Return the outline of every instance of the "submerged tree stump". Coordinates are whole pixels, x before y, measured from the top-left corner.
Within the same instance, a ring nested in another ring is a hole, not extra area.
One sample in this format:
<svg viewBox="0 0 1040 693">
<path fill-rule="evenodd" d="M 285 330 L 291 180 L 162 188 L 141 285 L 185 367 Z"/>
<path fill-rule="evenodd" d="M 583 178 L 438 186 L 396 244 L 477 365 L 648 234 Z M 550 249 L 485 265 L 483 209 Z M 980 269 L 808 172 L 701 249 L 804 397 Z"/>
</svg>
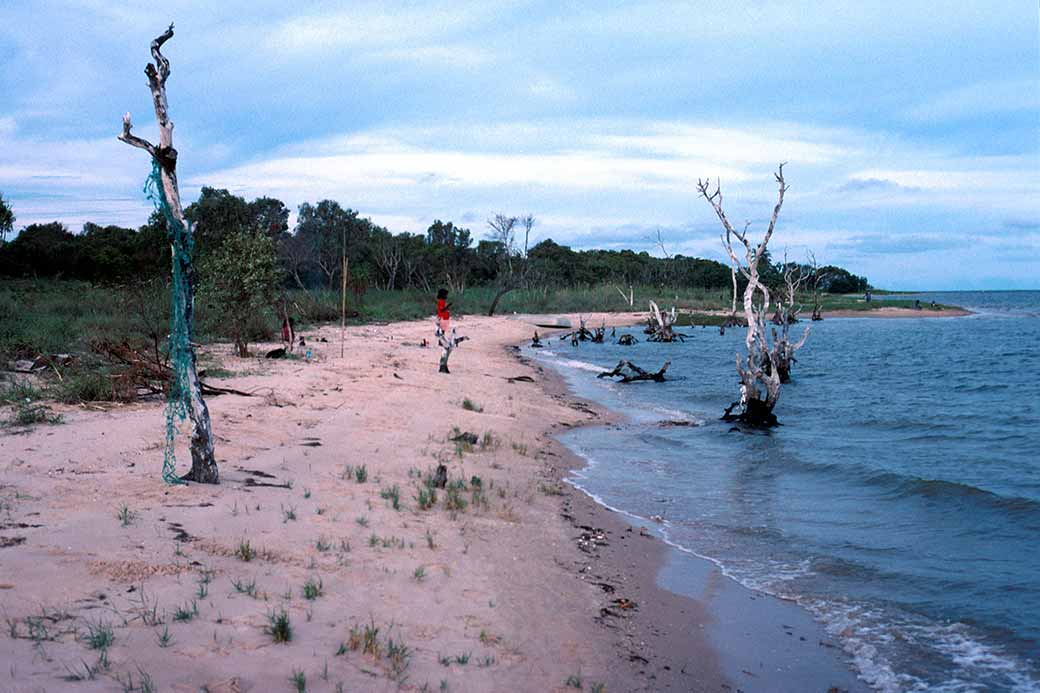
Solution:
<svg viewBox="0 0 1040 693">
<path fill-rule="evenodd" d="M 597 375 L 598 378 L 617 377 L 621 379 L 617 382 L 624 383 L 643 381 L 665 382 L 665 373 L 670 365 L 670 361 L 666 361 L 658 372 L 648 372 L 637 365 L 627 360 L 621 360 L 612 371 L 607 372 L 603 372 Z"/>
</svg>

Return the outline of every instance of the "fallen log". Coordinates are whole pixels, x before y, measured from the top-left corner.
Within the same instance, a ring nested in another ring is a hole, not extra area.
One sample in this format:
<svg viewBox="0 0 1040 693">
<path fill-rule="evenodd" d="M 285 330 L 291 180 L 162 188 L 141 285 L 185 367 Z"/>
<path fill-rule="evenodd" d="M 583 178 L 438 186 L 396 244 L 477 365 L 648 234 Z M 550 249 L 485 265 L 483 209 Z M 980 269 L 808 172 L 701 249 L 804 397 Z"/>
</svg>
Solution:
<svg viewBox="0 0 1040 693">
<path fill-rule="evenodd" d="M 665 382 L 665 373 L 670 365 L 670 361 L 666 361 L 659 371 L 652 373 L 645 370 L 630 361 L 622 360 L 617 365 L 612 371 L 599 373 L 597 378 L 620 377 L 619 383 L 627 383 L 643 381 Z"/>
</svg>

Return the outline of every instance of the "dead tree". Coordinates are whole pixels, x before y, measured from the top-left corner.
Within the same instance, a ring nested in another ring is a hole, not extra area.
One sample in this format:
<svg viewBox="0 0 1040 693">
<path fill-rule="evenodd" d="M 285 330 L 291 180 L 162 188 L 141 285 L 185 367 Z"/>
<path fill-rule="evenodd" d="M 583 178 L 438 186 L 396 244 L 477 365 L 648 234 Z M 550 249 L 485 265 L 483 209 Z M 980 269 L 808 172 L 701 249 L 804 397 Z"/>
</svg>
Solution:
<svg viewBox="0 0 1040 693">
<path fill-rule="evenodd" d="M 809 267 L 811 271 L 810 278 L 810 282 L 812 287 L 814 304 L 811 319 L 813 321 L 818 321 L 822 320 L 821 309 L 820 288 L 822 283 L 829 275 L 829 273 L 822 273 L 813 252 L 809 251 Z"/>
<path fill-rule="evenodd" d="M 606 372 L 602 372 L 596 376 L 599 378 L 609 378 L 618 377 L 620 383 L 628 383 L 642 381 L 646 381 L 665 382 L 665 373 L 670 365 L 670 361 L 666 361 L 659 371 L 653 373 L 646 371 L 633 363 L 622 359 L 612 371 Z"/>
<path fill-rule="evenodd" d="M 663 314 L 654 301 L 649 301 L 650 313 L 647 332 L 650 336 L 646 340 L 653 342 L 663 342 L 684 341 L 684 335 L 674 332 L 673 327 L 677 320 L 677 312 L 674 305 L 670 311 Z"/>
<path fill-rule="evenodd" d="M 630 307 L 634 307 L 634 288 L 630 285 L 629 289 L 629 293 L 626 295 L 624 291 L 620 287 L 616 286 L 614 287 L 621 295 L 622 299 L 626 301 Z"/>
<path fill-rule="evenodd" d="M 499 259 L 498 278 L 499 287 L 489 308 L 488 316 L 493 316 L 502 297 L 512 291 L 521 287 L 525 282 L 530 265 L 527 256 L 530 233 L 535 221 L 533 215 L 526 215 L 522 220 L 499 213 L 487 221 L 491 239 L 499 244 L 501 255 Z M 525 244 L 522 251 L 517 247 L 515 240 L 515 228 L 518 221 L 522 222 L 525 232 Z"/>
<path fill-rule="evenodd" d="M 774 327 L 772 331 L 773 345 L 772 349 L 773 360 L 779 373 L 781 383 L 790 382 L 790 372 L 795 359 L 794 353 L 802 347 L 807 339 L 811 328 L 807 326 L 798 342 L 792 344 L 790 336 L 790 326 L 797 322 L 801 306 L 797 301 L 798 293 L 809 277 L 799 266 L 787 262 L 786 252 L 783 272 L 785 297 L 778 302 L 777 313 L 778 321 L 774 315 L 774 323 L 780 326 L 780 334 Z"/>
<path fill-rule="evenodd" d="M 631 346 L 639 342 L 635 337 L 630 334 L 624 334 L 615 342 L 619 345 L 627 346 Z"/>
<path fill-rule="evenodd" d="M 167 229 L 171 242 L 174 277 L 180 276 L 184 284 L 182 295 L 173 297 L 182 304 L 174 306 L 173 319 L 182 321 L 181 326 L 174 325 L 172 332 L 186 339 L 187 345 L 171 344 L 173 349 L 184 349 L 186 353 L 174 354 L 175 359 L 182 359 L 187 363 L 184 383 L 179 385 L 188 391 L 180 394 L 185 397 L 192 428 L 190 447 L 193 467 L 183 479 L 204 483 L 219 483 L 218 467 L 215 460 L 210 418 L 196 369 L 196 356 L 192 345 L 195 277 L 189 250 L 192 231 L 183 213 L 176 174 L 177 152 L 173 145 L 173 124 L 169 117 L 166 84 L 170 71 L 169 61 L 161 54 L 161 48 L 174 34 L 172 23 L 165 32 L 151 42 L 151 52 L 155 63 L 148 63 L 145 68 L 160 134 L 158 146 L 132 134 L 131 116 L 128 112 L 124 115 L 122 132 L 117 138 L 124 142 L 147 151 L 158 168 L 161 182 L 159 193 L 168 212 Z"/>
<path fill-rule="evenodd" d="M 452 352 L 456 346 L 469 338 L 464 336 L 458 337 L 453 327 L 450 335 L 446 334 L 439 326 L 436 331 L 436 335 L 439 345 L 442 349 L 439 365 L 439 373 L 451 374 L 448 368 L 448 362 Z"/>
<path fill-rule="evenodd" d="M 579 315 L 579 329 L 559 336 L 559 341 L 570 339 L 572 345 L 577 346 L 578 341 L 597 341 L 595 334 L 586 328 L 586 319 Z M 599 342 L 602 342 L 602 337 L 600 337 Z"/>
<path fill-rule="evenodd" d="M 770 307 L 770 290 L 760 281 L 759 265 L 774 231 L 787 188 L 783 175 L 783 163 L 775 175 L 778 186 L 778 197 L 767 229 L 761 241 L 756 244 L 748 238 L 748 225 L 738 232 L 729 222 L 722 205 L 721 185 L 717 182 L 713 193 L 710 189 L 710 181 L 698 181 L 698 190 L 715 211 L 724 229 L 721 239 L 733 265 L 737 267 L 748 283 L 743 294 L 744 312 L 747 326 L 746 355 L 736 354 L 736 367 L 741 383 L 741 398 L 726 410 L 723 420 L 738 421 L 752 426 L 767 427 L 778 424 L 773 411 L 779 398 L 781 381 L 775 350 L 769 344 L 765 323 Z M 734 248 L 734 239 L 743 246 L 743 259 L 739 258 Z M 739 414 L 732 413 L 738 405 L 742 408 Z"/>
</svg>

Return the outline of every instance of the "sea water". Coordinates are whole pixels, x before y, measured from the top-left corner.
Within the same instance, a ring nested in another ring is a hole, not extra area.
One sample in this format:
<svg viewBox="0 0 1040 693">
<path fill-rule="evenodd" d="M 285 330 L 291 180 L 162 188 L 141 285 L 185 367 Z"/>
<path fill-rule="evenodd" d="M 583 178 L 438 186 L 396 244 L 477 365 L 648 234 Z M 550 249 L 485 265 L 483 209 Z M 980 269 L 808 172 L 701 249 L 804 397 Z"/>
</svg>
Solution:
<svg viewBox="0 0 1040 693">
<path fill-rule="evenodd" d="M 783 426 L 764 433 L 735 432 L 718 417 L 739 394 L 733 355 L 743 349 L 744 329 L 684 328 L 686 343 L 648 344 L 639 328 L 619 329 L 641 339 L 634 347 L 545 340 L 549 348 L 524 351 L 560 370 L 576 393 L 626 414 L 621 425 L 586 427 L 563 436 L 562 441 L 589 462 L 571 481 L 608 505 L 645 518 L 661 516 L 666 540 L 717 563 L 726 575 L 748 587 L 798 602 L 839 642 L 857 674 L 877 690 L 1000 691 L 1040 690 L 1040 388 L 1040 291 L 918 294 L 924 306 L 933 301 L 967 307 L 976 314 L 958 318 L 834 318 L 815 323 L 775 410 Z M 621 385 L 595 376 L 622 358 L 654 371 L 670 359 L 669 382 Z M 796 337 L 810 323 L 793 326 Z"/>
</svg>

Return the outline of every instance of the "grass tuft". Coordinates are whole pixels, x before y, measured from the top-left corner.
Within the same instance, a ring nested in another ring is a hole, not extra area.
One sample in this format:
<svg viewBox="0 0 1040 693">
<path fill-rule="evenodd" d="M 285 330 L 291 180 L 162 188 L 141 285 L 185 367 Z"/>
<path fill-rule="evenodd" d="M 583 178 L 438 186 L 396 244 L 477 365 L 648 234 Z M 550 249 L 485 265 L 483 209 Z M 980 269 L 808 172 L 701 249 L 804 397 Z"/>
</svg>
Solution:
<svg viewBox="0 0 1040 693">
<path fill-rule="evenodd" d="M 292 640 L 293 634 L 290 618 L 286 611 L 283 609 L 277 612 L 270 612 L 268 615 L 268 624 L 264 629 L 265 634 L 270 635 L 275 643 L 287 643 Z"/>
</svg>

